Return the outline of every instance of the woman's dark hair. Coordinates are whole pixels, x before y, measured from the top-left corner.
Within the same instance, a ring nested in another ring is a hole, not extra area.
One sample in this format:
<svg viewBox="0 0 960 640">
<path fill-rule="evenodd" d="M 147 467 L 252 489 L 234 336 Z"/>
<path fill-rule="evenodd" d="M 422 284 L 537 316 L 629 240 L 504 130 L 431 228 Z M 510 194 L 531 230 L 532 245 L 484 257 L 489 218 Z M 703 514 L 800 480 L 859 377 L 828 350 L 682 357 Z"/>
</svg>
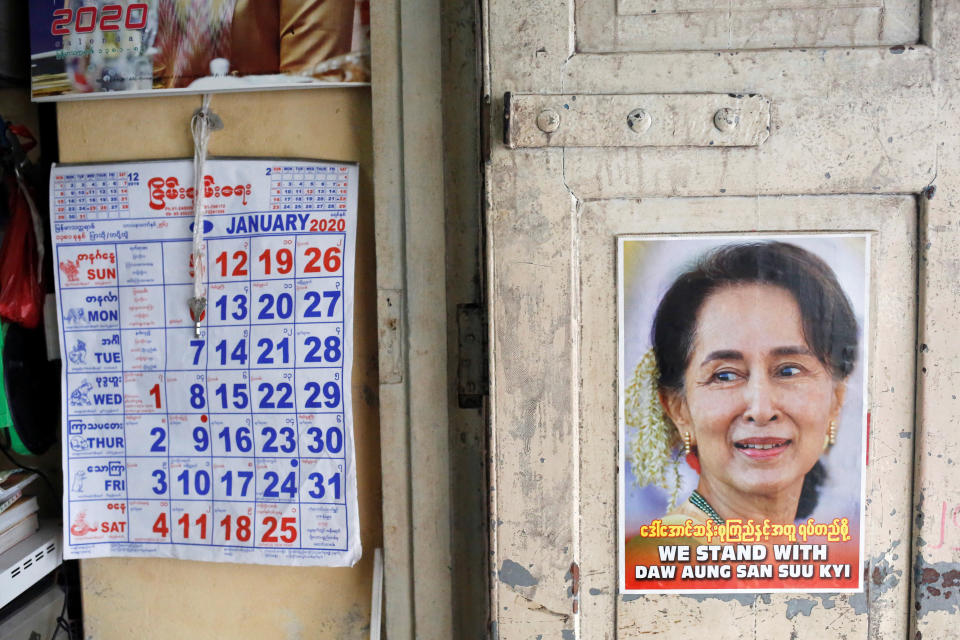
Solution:
<svg viewBox="0 0 960 640">
<path fill-rule="evenodd" d="M 857 358 L 858 326 L 850 303 L 829 266 L 818 257 L 794 245 L 781 242 L 763 242 L 723 246 L 707 254 L 690 270 L 680 276 L 663 297 L 655 315 L 651 338 L 660 375 L 659 387 L 682 392 L 684 376 L 691 356 L 700 308 L 711 294 L 724 287 L 748 284 L 762 284 L 780 287 L 791 293 L 797 302 L 801 316 L 804 337 L 809 347 L 836 379 L 845 379 L 852 372 Z"/>
<path fill-rule="evenodd" d="M 715 249 L 700 259 L 694 267 L 678 277 L 661 300 L 654 319 L 651 338 L 660 375 L 658 383 L 660 387 L 677 392 L 683 392 L 685 373 L 691 357 L 700 309 L 711 294 L 728 286 L 759 284 L 779 287 L 791 293 L 799 307 L 803 334 L 808 346 L 837 381 L 847 378 L 854 369 L 858 351 L 858 326 L 850 303 L 829 266 L 816 255 L 789 243 L 771 241 L 727 245 Z M 797 514 L 798 518 L 807 517 L 816 505 L 820 486 L 827 475 L 819 460 L 805 478 Z"/>
</svg>

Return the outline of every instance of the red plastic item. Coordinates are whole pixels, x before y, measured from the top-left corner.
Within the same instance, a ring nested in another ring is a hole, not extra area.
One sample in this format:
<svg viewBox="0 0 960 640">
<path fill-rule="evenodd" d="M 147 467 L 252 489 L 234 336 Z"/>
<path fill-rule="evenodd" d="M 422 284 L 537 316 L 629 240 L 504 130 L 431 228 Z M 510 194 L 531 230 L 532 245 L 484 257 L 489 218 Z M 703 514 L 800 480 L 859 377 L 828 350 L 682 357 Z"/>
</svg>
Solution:
<svg viewBox="0 0 960 640">
<path fill-rule="evenodd" d="M 7 185 L 11 218 L 0 248 L 0 316 L 8 321 L 17 323 L 27 328 L 34 328 L 38 326 L 42 317 L 44 292 L 40 279 L 37 246 L 30 209 L 25 195 L 15 179 L 7 178 Z"/>
</svg>

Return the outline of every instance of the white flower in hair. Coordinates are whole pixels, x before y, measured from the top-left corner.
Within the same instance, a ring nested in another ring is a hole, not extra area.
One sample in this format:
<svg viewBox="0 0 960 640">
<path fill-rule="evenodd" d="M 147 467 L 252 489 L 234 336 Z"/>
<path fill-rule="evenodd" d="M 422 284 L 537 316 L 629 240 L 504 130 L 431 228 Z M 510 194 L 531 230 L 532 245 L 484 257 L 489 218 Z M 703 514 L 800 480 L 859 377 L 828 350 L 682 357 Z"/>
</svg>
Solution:
<svg viewBox="0 0 960 640">
<path fill-rule="evenodd" d="M 675 507 L 680 487 L 679 461 L 674 453 L 678 437 L 677 431 L 664 413 L 659 399 L 658 386 L 659 377 L 654 350 L 649 349 L 636 368 L 632 379 L 625 389 L 624 414 L 628 430 L 625 455 L 639 486 L 653 485 L 661 487 L 670 492 L 670 510 Z"/>
</svg>

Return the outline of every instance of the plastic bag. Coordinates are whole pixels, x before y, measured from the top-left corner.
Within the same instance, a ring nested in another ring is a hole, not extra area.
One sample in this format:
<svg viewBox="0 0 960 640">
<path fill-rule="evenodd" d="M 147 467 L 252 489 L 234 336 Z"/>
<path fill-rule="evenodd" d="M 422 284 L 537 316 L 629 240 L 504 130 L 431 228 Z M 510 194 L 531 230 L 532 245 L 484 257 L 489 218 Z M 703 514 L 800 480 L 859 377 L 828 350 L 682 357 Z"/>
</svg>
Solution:
<svg viewBox="0 0 960 640">
<path fill-rule="evenodd" d="M 24 184 L 12 178 L 7 178 L 7 185 L 11 218 L 0 248 L 0 317 L 28 328 L 36 328 L 42 317 L 44 292 L 42 287 L 37 242 L 31 209 L 35 208 L 32 196 Z"/>
</svg>

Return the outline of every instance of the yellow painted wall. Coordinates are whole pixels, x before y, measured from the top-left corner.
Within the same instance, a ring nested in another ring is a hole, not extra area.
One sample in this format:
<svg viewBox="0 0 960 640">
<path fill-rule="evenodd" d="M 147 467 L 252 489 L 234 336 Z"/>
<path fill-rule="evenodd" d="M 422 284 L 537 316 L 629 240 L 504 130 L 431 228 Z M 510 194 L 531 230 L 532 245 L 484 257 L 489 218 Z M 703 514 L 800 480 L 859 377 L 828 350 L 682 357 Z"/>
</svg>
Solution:
<svg viewBox="0 0 960 640">
<path fill-rule="evenodd" d="M 369 89 L 353 88 L 214 95 L 211 108 L 223 118 L 225 129 L 212 134 L 209 154 L 225 156 L 296 157 L 360 162 L 356 287 L 353 401 L 363 559 L 353 568 L 294 568 L 152 559 L 102 559 L 81 561 L 85 637 L 92 640 L 245 638 L 268 639 L 368 638 L 373 549 L 381 545 L 382 536 L 379 444 L 375 264 L 372 195 L 372 145 Z M 61 162 L 120 161 L 193 156 L 188 119 L 201 102 L 198 96 L 60 103 L 57 108 Z"/>
</svg>

